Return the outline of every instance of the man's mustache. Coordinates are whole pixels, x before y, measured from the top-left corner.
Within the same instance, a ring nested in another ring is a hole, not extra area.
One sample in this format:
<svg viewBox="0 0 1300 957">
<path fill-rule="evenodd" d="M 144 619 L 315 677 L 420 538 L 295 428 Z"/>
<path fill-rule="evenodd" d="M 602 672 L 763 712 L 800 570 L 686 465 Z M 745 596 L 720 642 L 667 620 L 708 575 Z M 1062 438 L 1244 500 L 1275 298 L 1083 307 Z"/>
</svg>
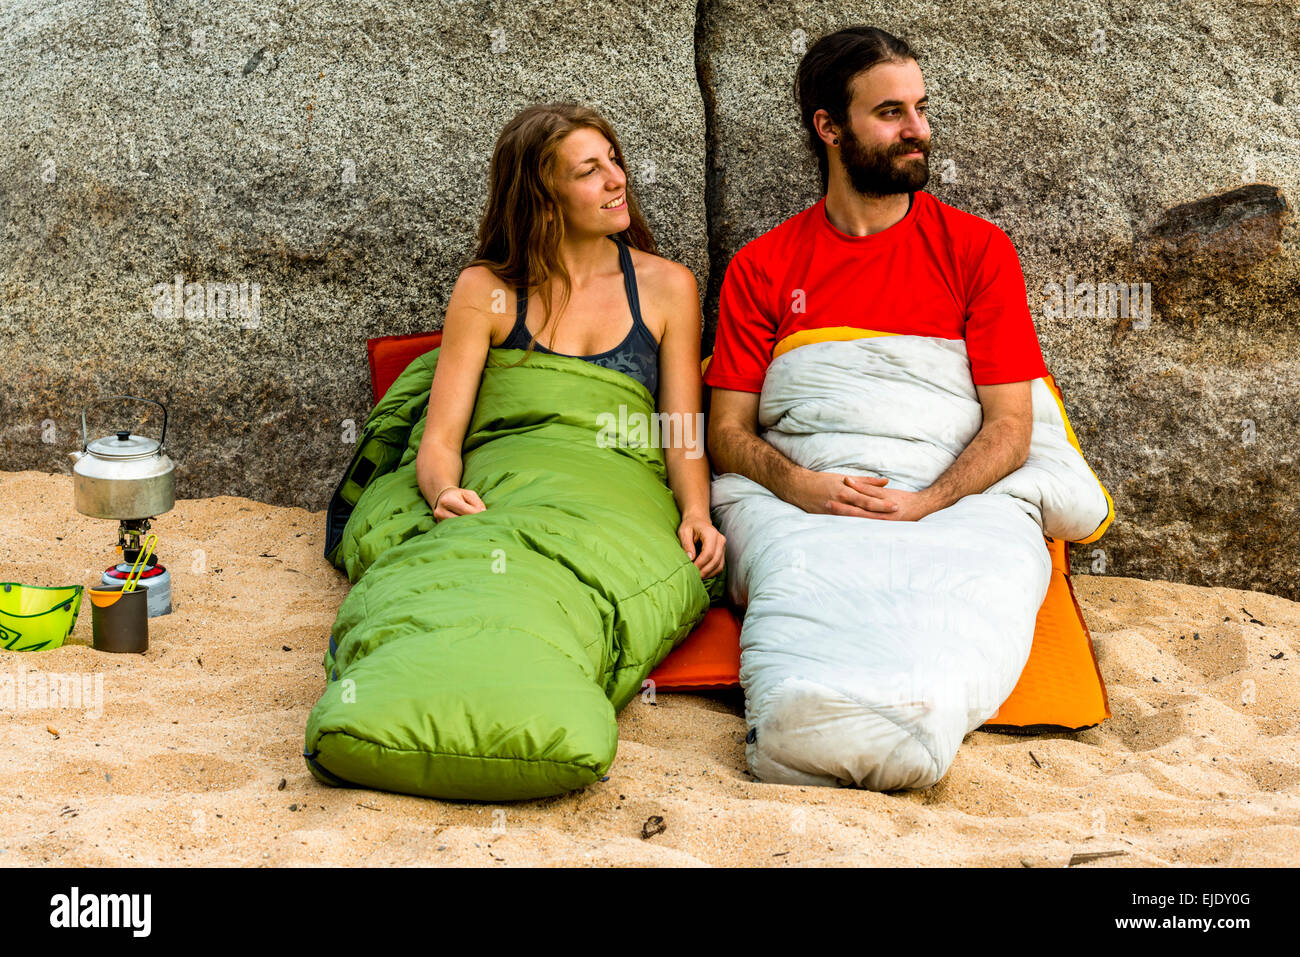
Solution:
<svg viewBox="0 0 1300 957">
<path fill-rule="evenodd" d="M 904 144 L 892 152 L 891 156 L 900 156 L 915 152 L 921 152 L 924 158 L 928 158 L 928 156 L 931 151 L 931 145 L 928 141 L 924 143 Z"/>
</svg>

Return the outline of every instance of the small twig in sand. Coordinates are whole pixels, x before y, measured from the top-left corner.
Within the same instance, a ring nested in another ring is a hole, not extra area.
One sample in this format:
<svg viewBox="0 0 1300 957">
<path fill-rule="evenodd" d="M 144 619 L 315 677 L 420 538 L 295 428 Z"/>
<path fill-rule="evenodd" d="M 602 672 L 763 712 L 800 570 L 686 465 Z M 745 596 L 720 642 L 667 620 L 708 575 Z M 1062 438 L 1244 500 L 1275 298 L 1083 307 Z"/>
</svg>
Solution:
<svg viewBox="0 0 1300 957">
<path fill-rule="evenodd" d="M 1038 759 L 1035 756 L 1032 751 L 1028 751 L 1029 755 L 1033 761 L 1036 767 L 1042 768 L 1042 766 Z"/>
<path fill-rule="evenodd" d="M 1123 850 L 1117 850 L 1115 851 L 1080 853 L 1073 854 L 1067 866 L 1071 867 L 1082 864 L 1101 859 L 1118 856 L 1127 855 L 1128 852 Z"/>
</svg>

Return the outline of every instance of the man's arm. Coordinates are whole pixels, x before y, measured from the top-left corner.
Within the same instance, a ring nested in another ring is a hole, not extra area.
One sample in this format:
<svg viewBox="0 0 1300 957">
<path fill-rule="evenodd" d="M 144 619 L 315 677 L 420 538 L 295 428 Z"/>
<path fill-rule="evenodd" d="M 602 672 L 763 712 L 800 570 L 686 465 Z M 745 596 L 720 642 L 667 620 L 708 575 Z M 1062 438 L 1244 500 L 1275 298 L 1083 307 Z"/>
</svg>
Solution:
<svg viewBox="0 0 1300 957">
<path fill-rule="evenodd" d="M 834 473 L 815 472 L 797 465 L 757 434 L 759 394 L 713 387 L 711 397 L 708 436 L 709 458 L 718 473 L 736 472 L 766 487 L 783 500 L 812 513 L 867 515 L 894 511 L 898 506 L 881 498 L 882 487 L 888 482 L 885 478 L 849 477 Z"/>
</svg>

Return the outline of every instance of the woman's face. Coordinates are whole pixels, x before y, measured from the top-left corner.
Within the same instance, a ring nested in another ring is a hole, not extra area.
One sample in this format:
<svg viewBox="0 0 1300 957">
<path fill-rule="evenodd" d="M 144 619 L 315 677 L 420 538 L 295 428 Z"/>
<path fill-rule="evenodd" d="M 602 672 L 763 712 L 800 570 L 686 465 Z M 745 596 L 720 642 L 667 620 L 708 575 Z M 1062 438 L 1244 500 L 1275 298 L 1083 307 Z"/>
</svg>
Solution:
<svg viewBox="0 0 1300 957">
<path fill-rule="evenodd" d="M 556 159 L 555 183 L 568 234 L 602 236 L 614 234 L 629 228 L 631 222 L 626 199 L 626 174 L 615 159 L 613 146 L 600 131 L 589 128 L 574 130 L 561 141 Z"/>
</svg>

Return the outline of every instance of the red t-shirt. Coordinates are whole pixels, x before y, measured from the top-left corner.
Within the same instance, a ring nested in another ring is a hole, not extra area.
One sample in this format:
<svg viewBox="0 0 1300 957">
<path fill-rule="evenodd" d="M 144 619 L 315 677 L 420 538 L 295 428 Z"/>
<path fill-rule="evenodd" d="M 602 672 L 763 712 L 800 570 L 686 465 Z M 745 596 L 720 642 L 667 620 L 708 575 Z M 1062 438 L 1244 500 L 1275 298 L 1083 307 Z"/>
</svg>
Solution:
<svg viewBox="0 0 1300 957">
<path fill-rule="evenodd" d="M 840 232 L 825 216 L 825 198 L 742 247 L 728 265 L 721 291 L 719 320 L 713 355 L 703 379 L 706 385 L 730 390 L 759 392 L 775 349 L 794 333 L 843 327 L 889 333 L 965 340 L 975 385 L 1033 380 L 1047 374 L 1027 300 L 1026 286 L 1018 257 L 1009 237 L 996 225 L 917 191 L 906 216 L 888 229 L 860 238 Z"/>
</svg>

